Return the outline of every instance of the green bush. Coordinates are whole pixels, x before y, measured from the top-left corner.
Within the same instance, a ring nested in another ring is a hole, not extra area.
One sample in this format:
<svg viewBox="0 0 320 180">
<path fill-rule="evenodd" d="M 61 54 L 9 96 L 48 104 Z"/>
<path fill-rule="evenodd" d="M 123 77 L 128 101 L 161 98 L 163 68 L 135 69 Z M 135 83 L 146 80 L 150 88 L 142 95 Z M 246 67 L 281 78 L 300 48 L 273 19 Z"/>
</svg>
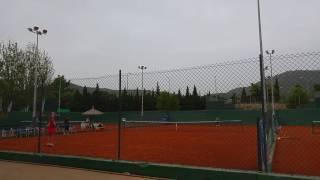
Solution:
<svg viewBox="0 0 320 180">
<path fill-rule="evenodd" d="M 179 110 L 179 100 L 177 96 L 164 91 L 165 92 L 161 92 L 157 99 L 157 109 L 159 110 L 168 111 L 172 111 Z"/>
<path fill-rule="evenodd" d="M 294 108 L 302 106 L 304 104 L 308 103 L 308 95 L 306 91 L 304 90 L 302 86 L 298 85 L 295 85 L 290 91 L 287 100 L 287 107 L 290 108 Z"/>
</svg>

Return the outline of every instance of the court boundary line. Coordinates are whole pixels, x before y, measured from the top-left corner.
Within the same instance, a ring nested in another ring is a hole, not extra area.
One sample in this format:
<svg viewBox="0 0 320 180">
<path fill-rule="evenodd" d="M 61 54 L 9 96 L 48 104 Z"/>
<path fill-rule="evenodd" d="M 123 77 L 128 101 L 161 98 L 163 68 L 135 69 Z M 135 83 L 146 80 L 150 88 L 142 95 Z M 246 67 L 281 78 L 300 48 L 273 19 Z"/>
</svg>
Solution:
<svg viewBox="0 0 320 180">
<path fill-rule="evenodd" d="M 153 123 L 158 124 L 156 123 L 161 124 L 198 124 L 215 123 L 222 123 L 235 122 L 233 123 L 237 122 L 241 122 L 240 123 L 244 121 L 240 120 L 222 120 L 206 121 L 135 121 L 129 120 L 131 121 L 126 120 L 122 120 L 122 122 L 129 123 L 148 123 L 152 124 Z"/>
</svg>

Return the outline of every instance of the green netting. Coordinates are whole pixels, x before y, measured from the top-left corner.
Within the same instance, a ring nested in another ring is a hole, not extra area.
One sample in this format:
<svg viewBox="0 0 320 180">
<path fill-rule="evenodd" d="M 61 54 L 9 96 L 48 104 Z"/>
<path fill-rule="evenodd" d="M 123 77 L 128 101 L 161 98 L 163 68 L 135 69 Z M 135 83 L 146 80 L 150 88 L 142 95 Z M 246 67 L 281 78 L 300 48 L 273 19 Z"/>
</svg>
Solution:
<svg viewBox="0 0 320 180">
<path fill-rule="evenodd" d="M 260 117 L 261 111 L 257 110 L 206 110 L 202 111 L 176 111 L 172 112 L 150 111 L 145 111 L 144 114 L 143 120 L 152 121 L 158 121 L 165 116 L 169 116 L 166 118 L 170 121 L 199 121 L 222 120 L 241 120 L 245 124 L 255 124 L 258 117 Z M 280 125 L 302 125 L 311 126 L 313 121 L 319 121 L 320 113 L 320 108 L 315 108 L 313 109 L 296 109 L 278 110 L 276 114 L 277 114 L 277 119 Z M 22 124 L 21 121 L 32 121 L 32 112 L 12 112 L 7 114 L 2 114 L 0 117 L 0 126 L 18 126 Z M 102 115 L 91 117 L 96 121 L 101 121 L 107 123 L 116 123 L 118 120 L 118 112 L 106 112 Z M 60 114 L 60 119 L 68 118 L 72 121 L 78 121 L 85 120 L 87 116 L 83 116 L 81 112 L 65 112 Z M 141 120 L 141 111 L 130 111 L 128 112 L 122 112 L 120 117 L 124 117 L 128 120 Z M 43 117 L 44 122 L 49 117 L 47 112 Z"/>
<path fill-rule="evenodd" d="M 305 125 L 310 126 L 312 125 L 312 121 L 315 121 L 320 120 L 320 108 L 316 108 L 312 109 L 289 109 L 285 110 L 277 111 L 277 118 L 279 122 L 280 125 Z"/>
</svg>

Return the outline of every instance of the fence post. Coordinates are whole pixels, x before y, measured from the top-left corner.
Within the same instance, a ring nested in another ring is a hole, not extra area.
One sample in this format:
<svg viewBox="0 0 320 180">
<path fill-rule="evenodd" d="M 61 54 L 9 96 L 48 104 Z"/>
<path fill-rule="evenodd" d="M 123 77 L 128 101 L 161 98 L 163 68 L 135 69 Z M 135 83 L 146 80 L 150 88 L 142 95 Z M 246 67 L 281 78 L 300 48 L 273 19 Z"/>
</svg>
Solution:
<svg viewBox="0 0 320 180">
<path fill-rule="evenodd" d="M 117 140 L 118 139 L 117 156 L 117 160 L 120 160 L 121 156 L 121 113 L 122 109 L 121 111 L 122 106 L 121 95 L 122 97 L 121 92 L 121 70 L 119 70 L 119 86 L 118 99 L 119 103 L 118 114 L 118 136 Z"/>
<path fill-rule="evenodd" d="M 39 118 L 38 116 L 38 139 L 37 152 L 40 153 L 41 153 L 41 117 Z M 37 119 L 36 117 L 35 119 Z"/>
<path fill-rule="evenodd" d="M 262 171 L 262 165 L 261 161 L 262 163 L 261 152 L 261 148 L 260 133 L 260 118 L 257 118 L 256 124 L 257 134 L 257 155 L 258 171 Z"/>
<path fill-rule="evenodd" d="M 267 172 L 268 171 L 267 160 L 267 151 L 265 126 L 263 119 L 259 118 L 257 120 L 257 148 L 258 170 L 263 172 Z"/>
<path fill-rule="evenodd" d="M 41 153 L 41 127 L 42 123 L 41 125 L 42 121 L 42 108 L 40 108 L 38 119 L 39 123 L 38 121 L 38 147 L 37 149 L 38 153 Z M 44 82 L 42 82 L 41 85 L 41 96 L 40 94 L 41 100 L 41 106 L 42 104 L 42 100 L 44 96 Z"/>
</svg>

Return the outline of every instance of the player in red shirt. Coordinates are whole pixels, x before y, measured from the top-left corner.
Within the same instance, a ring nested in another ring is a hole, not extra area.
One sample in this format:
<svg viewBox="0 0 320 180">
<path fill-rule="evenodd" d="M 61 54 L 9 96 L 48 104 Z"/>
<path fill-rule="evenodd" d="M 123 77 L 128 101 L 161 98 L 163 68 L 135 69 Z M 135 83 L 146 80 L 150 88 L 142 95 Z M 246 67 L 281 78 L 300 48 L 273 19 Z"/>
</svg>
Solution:
<svg viewBox="0 0 320 180">
<path fill-rule="evenodd" d="M 56 122 L 56 116 L 55 112 L 52 112 L 51 115 L 50 120 L 49 118 L 47 127 L 48 133 L 48 141 L 47 146 L 54 146 L 54 143 L 51 141 L 53 141 L 53 137 L 55 134 L 57 129 Z"/>
</svg>

